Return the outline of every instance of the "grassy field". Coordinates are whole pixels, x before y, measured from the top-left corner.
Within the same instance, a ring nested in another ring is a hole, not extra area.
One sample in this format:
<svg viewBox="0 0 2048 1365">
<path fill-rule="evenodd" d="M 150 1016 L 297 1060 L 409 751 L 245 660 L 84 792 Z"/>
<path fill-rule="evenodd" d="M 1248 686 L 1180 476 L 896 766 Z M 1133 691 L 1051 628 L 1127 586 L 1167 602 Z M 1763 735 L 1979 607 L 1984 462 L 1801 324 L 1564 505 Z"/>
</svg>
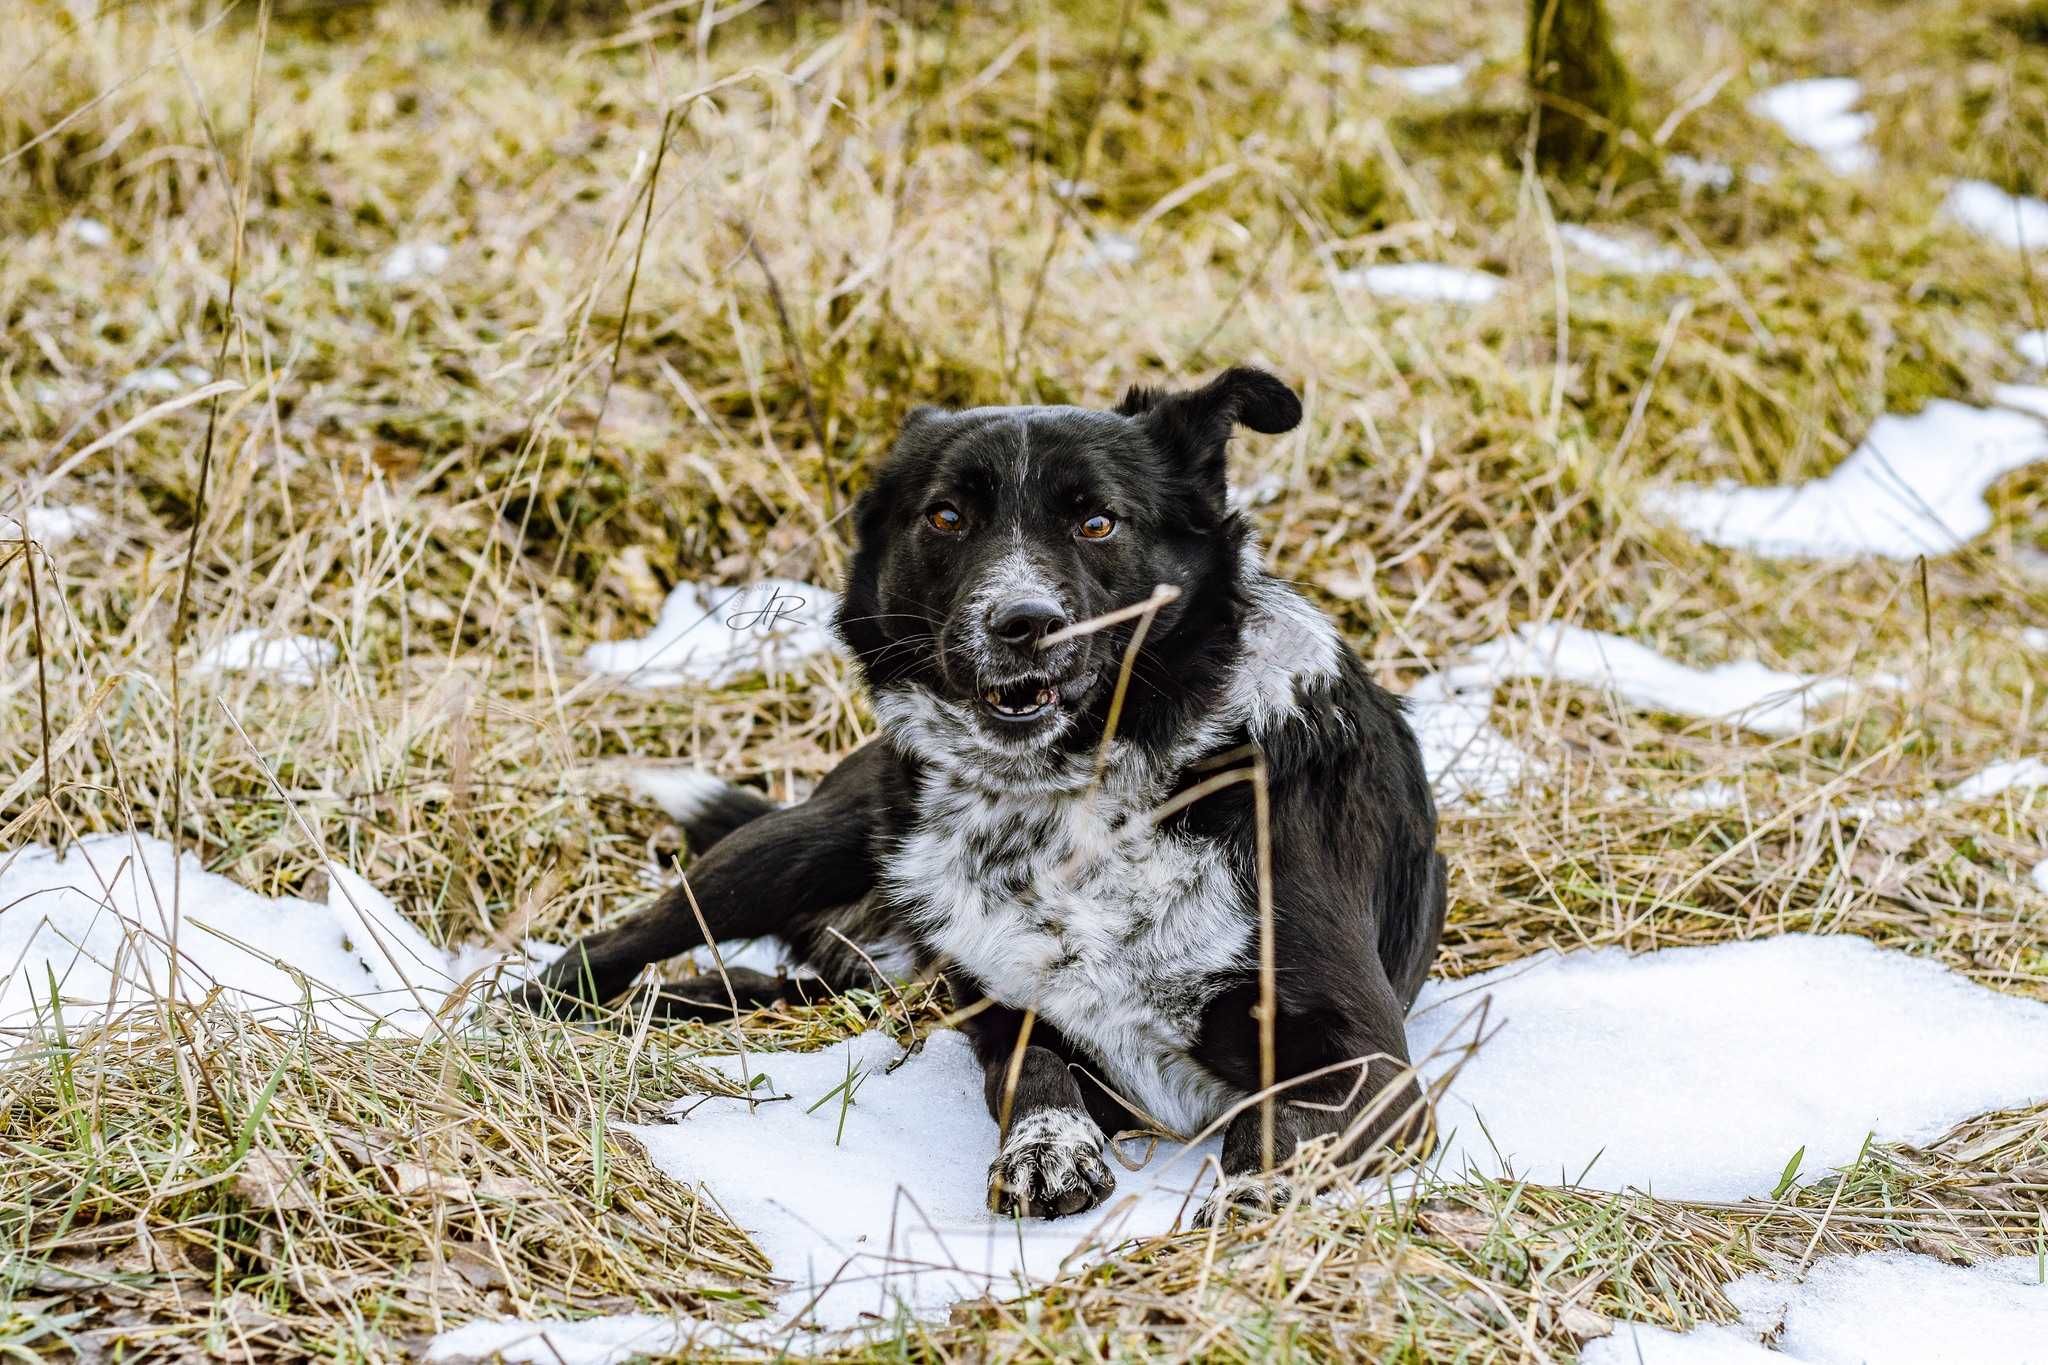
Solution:
<svg viewBox="0 0 2048 1365">
<path fill-rule="evenodd" d="M 1397 691 L 1521 622 L 1564 621 L 1623 633 L 1680 660 L 1906 677 L 1795 739 L 1642 715 L 1567 686 L 1504 687 L 1494 721 L 1552 766 L 1540 796 L 1445 810 L 1452 904 L 1440 972 L 1455 978 L 1554 946 L 1668 947 L 1797 930 L 1857 934 L 1936 959 L 1997 990 L 2048 1001 L 2048 902 L 2026 876 L 2048 846 L 2048 807 L 2024 791 L 1859 820 L 1853 803 L 1927 795 L 2048 734 L 2048 656 L 2020 636 L 2048 619 L 2048 465 L 2000 481 L 1991 531 L 1926 563 L 1773 561 L 1704 547 L 1639 510 L 1653 485 L 1811 478 L 1840 461 L 1875 417 L 2023 377 L 2011 337 L 2048 322 L 2038 265 L 1937 218 L 1949 177 L 2048 192 L 2048 6 L 1708 0 L 1614 6 L 1645 124 L 1629 169 L 1594 185 L 1544 182 L 1526 168 L 1521 7 L 1266 0 L 712 6 L 648 2 L 536 31 L 492 30 L 481 9 L 419 0 L 258 8 L 24 0 L 0 13 L 0 514 L 31 498 L 92 509 L 99 523 L 47 551 L 0 540 L 0 850 L 130 827 L 172 838 L 255 891 L 307 891 L 330 856 L 368 876 L 437 943 L 560 939 L 631 910 L 673 869 L 678 833 L 626 791 L 623 758 L 674 758 L 797 793 L 873 729 L 843 663 L 717 689 L 638 690 L 578 669 L 584 646 L 644 632 L 678 580 L 834 579 L 847 552 L 839 518 L 904 411 L 919 402 L 1113 401 L 1124 387 L 1259 362 L 1301 388 L 1304 427 L 1241 452 L 1237 480 L 1278 490 L 1255 514 L 1274 572 L 1302 583 Z M 734 1320 L 762 1311 L 767 1264 L 706 1198 L 663 1175 L 609 1125 L 722 1083 L 690 1060 L 731 1037 L 702 1026 L 573 1031 L 509 1016 L 481 1039 L 351 1043 L 265 1031 L 218 1007 L 164 1007 L 156 1038 L 87 1030 L 0 1073 L 0 1354 L 396 1356 L 471 1316 L 674 1309 Z M 1478 1182 L 1371 1215 L 1306 1205 L 1259 1229 L 1161 1240 L 1022 1302 L 973 1306 L 872 1349 L 887 1358 L 1565 1359 L 1609 1317 L 1682 1325 L 1731 1315 L 1718 1286 L 1773 1256 L 1899 1246 L 1961 1259 L 2036 1249 L 2048 1169 L 2048 1107 L 1983 1116 L 1923 1150 L 1877 1146 L 1848 1174 L 1739 1206 Z M 1864 80 L 1880 169 L 1842 178 L 1744 108 L 1774 81 L 1830 73 Z M 749 1047 L 814 1046 L 862 1028 L 927 1027 L 946 1007 L 923 988 L 748 1019 Z M 1505 277 L 1500 297 L 1476 308 L 1400 306 L 1338 284 L 1342 270 L 1403 259 L 1479 267 Z M 332 640 L 339 659 L 308 689 L 252 673 L 196 675 L 200 652 L 245 626 Z M 1628 277 L 1569 268 L 1560 221 L 1637 234 L 1714 262 L 1705 275 Z M 269 1178 L 250 1152 L 357 1154 L 310 1189 Z M 1409 95 L 1378 68 L 1476 59 L 1457 92 Z M 1678 153 L 1735 168 L 1725 188 L 1688 186 L 1657 163 Z M 392 279 L 394 250 L 445 246 L 445 265 Z M 1741 787 L 1731 807 L 1673 801 L 1711 781 Z"/>
</svg>

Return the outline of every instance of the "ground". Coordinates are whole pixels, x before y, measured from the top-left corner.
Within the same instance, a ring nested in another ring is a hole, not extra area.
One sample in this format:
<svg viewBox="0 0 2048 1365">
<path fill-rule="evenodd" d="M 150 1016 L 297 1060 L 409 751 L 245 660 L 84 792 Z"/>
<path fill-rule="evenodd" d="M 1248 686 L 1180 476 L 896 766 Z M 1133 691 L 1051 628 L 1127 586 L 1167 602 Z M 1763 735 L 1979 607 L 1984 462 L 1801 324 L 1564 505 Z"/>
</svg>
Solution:
<svg viewBox="0 0 2048 1365">
<path fill-rule="evenodd" d="M 2044 746 L 2047 693 L 2048 463 L 2020 465 L 1989 484 L 1989 528 L 1924 557 L 1777 558 L 1708 544 L 1652 510 L 1657 489 L 1811 480 L 1841 464 L 1877 420 L 2029 378 L 2013 339 L 2048 322 L 2038 262 L 1937 212 L 1957 176 L 2032 196 L 2048 191 L 2048 9 L 2030 4 L 1615 3 L 1616 43 L 1633 71 L 1641 145 L 1601 184 L 1547 183 L 1525 167 L 1524 5 L 1222 3 L 633 6 L 502 32 L 459 3 L 113 7 L 29 0 L 0 14 L 0 515 L 26 517 L 38 548 L 0 541 L 0 850 L 131 829 L 172 840 L 250 892 L 328 899 L 327 857 L 363 875 L 434 945 L 552 943 L 627 912 L 675 872 L 677 831 L 631 787 L 632 763 L 673 758 L 794 795 L 873 730 L 844 663 L 822 654 L 770 677 L 645 689 L 580 667 L 587 646 L 644 635 L 679 582 L 832 581 L 846 559 L 842 515 L 903 412 L 918 403 L 1112 402 L 1122 389 L 1258 362 L 1304 393 L 1304 427 L 1234 453 L 1272 567 L 1332 612 L 1383 683 L 1405 693 L 1529 622 L 1602 629 L 1701 668 L 1743 659 L 1815 676 L 1898 677 L 1775 738 L 1527 675 L 1498 686 L 1490 721 L 1542 764 L 1519 799 L 1446 802 L 1451 911 L 1437 974 L 1452 981 L 1553 948 L 1665 949 L 1797 932 L 1857 936 L 1943 964 L 1993 992 L 2048 1002 L 2045 799 L 2031 788 L 1923 799 Z M 31 1353 L 400 1355 L 472 1317 L 673 1310 L 739 1322 L 768 1302 L 767 1262 L 704 1190 L 668 1177 L 619 1125 L 733 1083 L 695 1059 L 732 1049 L 732 1030 L 697 1026 L 568 1030 L 489 1011 L 485 1030 L 424 1041 L 261 1028 L 218 1002 L 160 1007 L 155 1030 L 63 1032 L 0 1070 L 0 1348 Z M 1916 1148 L 1876 1142 L 1844 1172 L 1734 1204 L 1473 1179 L 1394 1206 L 1298 1206 L 1275 1225 L 1152 1241 L 1020 1301 L 964 1307 L 863 1350 L 879 1356 L 1566 1359 L 1608 1323 L 1732 1320 L 1727 1282 L 1785 1259 L 1884 1247 L 1962 1262 L 2037 1250 L 2048 1106 L 1993 1111 Z M 1875 168 L 1845 175 L 1749 108 L 1778 81 L 1857 76 Z M 921 986 L 749 1018 L 747 1047 L 816 1049 L 862 1030 L 929 1031 L 947 1003 Z M 1466 306 L 1383 297 L 1347 273 L 1404 261 L 1484 270 L 1498 291 Z M 330 643 L 300 684 L 272 669 L 202 670 L 205 653 L 243 629 Z M 1706 267 L 1633 275 L 1588 269 L 1561 223 L 1658 244 Z M 1458 63 L 1464 78 L 1428 93 L 1389 69 Z M 1731 169 L 1718 185 L 1688 179 L 1681 156 Z M 84 509 L 67 538 L 36 507 Z"/>
</svg>

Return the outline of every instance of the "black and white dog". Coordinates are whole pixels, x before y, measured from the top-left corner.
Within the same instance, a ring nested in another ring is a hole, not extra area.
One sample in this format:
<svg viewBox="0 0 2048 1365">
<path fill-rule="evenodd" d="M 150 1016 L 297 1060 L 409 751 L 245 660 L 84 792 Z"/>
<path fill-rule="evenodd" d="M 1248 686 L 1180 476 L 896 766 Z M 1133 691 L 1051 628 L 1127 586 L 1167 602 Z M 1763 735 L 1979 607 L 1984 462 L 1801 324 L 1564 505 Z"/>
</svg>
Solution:
<svg viewBox="0 0 2048 1365">
<path fill-rule="evenodd" d="M 1203 1212 L 1271 1202 L 1278 1184 L 1264 1174 L 1308 1138 L 1333 1138 L 1340 1159 L 1422 1132 L 1421 1092 L 1406 1072 L 1405 1017 L 1437 949 L 1446 902 L 1430 786 L 1398 701 L 1374 684 L 1323 613 L 1264 571 L 1244 519 L 1227 499 L 1225 451 L 1236 427 L 1284 433 L 1301 420 L 1297 396 L 1270 374 L 1240 367 L 1191 392 L 1133 389 L 1114 412 L 1041 406 L 914 411 L 857 509 L 857 545 L 836 626 L 864 672 L 882 735 L 844 759 L 805 802 L 779 810 L 742 788 L 714 787 L 686 824 L 701 852 L 681 886 L 623 925 L 588 937 L 526 991 L 534 1008 L 567 1010 L 619 996 L 647 964 L 714 938 L 779 935 L 830 984 L 873 984 L 870 964 L 848 944 L 891 945 L 919 968 L 942 971 L 985 1069 L 987 1102 L 1003 1131 L 989 1191 L 996 1210 L 1054 1217 L 1094 1207 L 1113 1187 L 1103 1132 L 1142 1127 L 1190 1135 L 1226 1114 L 1222 1186 Z M 729 1013 L 726 981 L 713 977 L 649 989 L 662 1015 Z M 742 1009 L 786 998 L 789 982 L 736 970 L 728 981 Z M 1270 886 L 1272 1025 L 1261 1044 L 1261 880 Z M 1160 584 L 1178 590 L 1163 606 L 1098 629 L 1072 629 L 1150 598 Z M 1247 1104 L 1265 1075 L 1283 1084 L 1277 1104 Z"/>
</svg>

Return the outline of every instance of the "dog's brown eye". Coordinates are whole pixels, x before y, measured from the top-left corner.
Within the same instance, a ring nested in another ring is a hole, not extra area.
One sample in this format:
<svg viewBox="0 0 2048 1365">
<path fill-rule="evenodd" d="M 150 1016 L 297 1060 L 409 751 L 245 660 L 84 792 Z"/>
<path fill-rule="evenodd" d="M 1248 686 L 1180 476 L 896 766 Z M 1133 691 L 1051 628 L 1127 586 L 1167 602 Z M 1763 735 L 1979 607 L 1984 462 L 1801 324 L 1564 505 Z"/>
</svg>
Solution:
<svg viewBox="0 0 2048 1365">
<path fill-rule="evenodd" d="M 1090 517 L 1081 523 L 1078 534 L 1085 539 L 1098 540 L 1106 538 L 1114 532 L 1117 526 L 1115 518 L 1107 514 L 1099 513 Z"/>
<path fill-rule="evenodd" d="M 957 509 L 948 504 L 938 504 L 927 510 L 926 517 L 929 524 L 937 531 L 947 534 L 957 534 L 962 524 L 962 517 Z"/>
</svg>

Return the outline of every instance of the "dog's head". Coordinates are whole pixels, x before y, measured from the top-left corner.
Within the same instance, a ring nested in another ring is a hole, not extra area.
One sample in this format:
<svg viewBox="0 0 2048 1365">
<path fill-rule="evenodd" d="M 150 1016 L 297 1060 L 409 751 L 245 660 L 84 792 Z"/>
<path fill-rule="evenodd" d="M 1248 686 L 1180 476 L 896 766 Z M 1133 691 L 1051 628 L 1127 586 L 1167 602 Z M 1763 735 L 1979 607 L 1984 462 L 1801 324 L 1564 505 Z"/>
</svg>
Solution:
<svg viewBox="0 0 2048 1365">
<path fill-rule="evenodd" d="M 1136 697 L 1176 684 L 1173 657 L 1197 635 L 1232 623 L 1243 525 L 1226 500 L 1225 449 L 1236 427 L 1277 434 L 1297 425 L 1302 406 L 1287 385 L 1260 370 L 1238 368 L 1191 392 L 1132 389 L 1114 412 L 1058 406 L 913 411 L 856 512 L 856 550 L 838 620 L 840 635 L 860 660 L 885 722 L 920 717 L 943 728 L 940 737 L 1000 766 L 1059 748 L 1078 749 L 1098 740 L 1116 677 L 1140 619 L 1088 630 L 1089 620 L 1144 601 L 1162 584 L 1180 594 L 1153 614 L 1133 679 Z"/>
</svg>

